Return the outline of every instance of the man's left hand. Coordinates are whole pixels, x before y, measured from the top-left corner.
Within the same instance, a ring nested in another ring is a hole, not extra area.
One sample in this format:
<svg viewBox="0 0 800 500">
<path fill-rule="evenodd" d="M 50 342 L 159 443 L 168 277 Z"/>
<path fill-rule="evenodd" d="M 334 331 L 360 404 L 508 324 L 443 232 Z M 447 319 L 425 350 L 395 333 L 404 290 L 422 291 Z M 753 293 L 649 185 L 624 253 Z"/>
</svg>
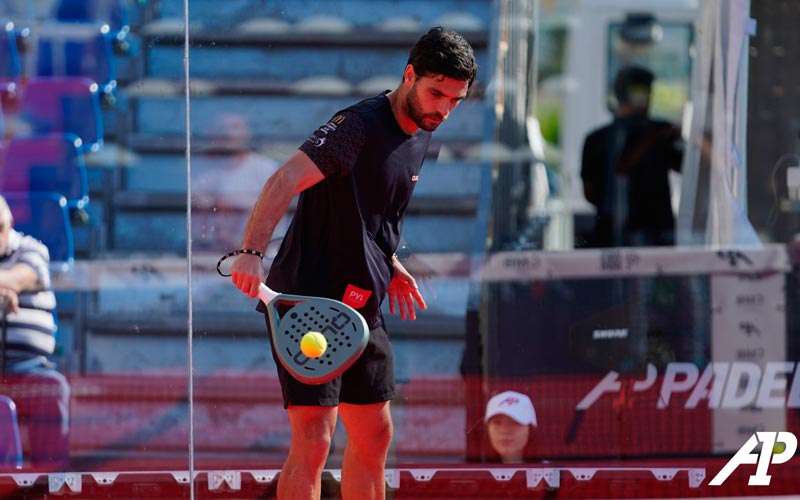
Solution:
<svg viewBox="0 0 800 500">
<path fill-rule="evenodd" d="M 420 309 L 425 310 L 427 306 L 414 278 L 408 272 L 396 258 L 393 260 L 394 270 L 394 275 L 390 282 L 387 290 L 389 297 L 389 309 L 391 314 L 399 313 L 402 319 L 416 320 L 415 302 Z"/>
<path fill-rule="evenodd" d="M 16 291 L 10 288 L 6 287 L 0 286 L 0 312 L 9 313 L 17 313 L 19 309 L 18 295 Z"/>
</svg>

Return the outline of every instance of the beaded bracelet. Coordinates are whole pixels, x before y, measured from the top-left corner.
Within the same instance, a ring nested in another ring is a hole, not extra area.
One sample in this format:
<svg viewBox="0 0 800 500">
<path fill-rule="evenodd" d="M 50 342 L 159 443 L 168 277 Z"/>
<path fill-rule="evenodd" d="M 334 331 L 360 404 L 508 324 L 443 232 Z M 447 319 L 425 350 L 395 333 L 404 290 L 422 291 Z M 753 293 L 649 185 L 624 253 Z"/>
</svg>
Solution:
<svg viewBox="0 0 800 500">
<path fill-rule="evenodd" d="M 252 249 L 242 248 L 229 253 L 221 257 L 218 262 L 216 267 L 218 274 L 224 277 L 230 277 L 230 274 L 225 274 L 221 271 L 220 267 L 223 261 L 229 258 L 240 254 L 244 254 L 253 255 L 258 257 L 263 260 L 264 254 L 257 250 Z"/>
<path fill-rule="evenodd" d="M 264 254 L 258 250 L 243 248 L 232 252 L 233 255 L 244 254 L 248 254 L 257 256 L 262 259 L 264 258 Z"/>
</svg>

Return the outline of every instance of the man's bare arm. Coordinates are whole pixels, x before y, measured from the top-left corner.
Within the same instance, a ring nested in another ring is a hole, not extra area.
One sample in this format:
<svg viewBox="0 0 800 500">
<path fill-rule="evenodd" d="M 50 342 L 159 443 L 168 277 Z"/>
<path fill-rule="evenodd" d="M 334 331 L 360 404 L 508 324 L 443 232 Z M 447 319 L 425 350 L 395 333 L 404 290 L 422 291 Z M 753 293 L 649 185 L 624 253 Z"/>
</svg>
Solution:
<svg viewBox="0 0 800 500">
<path fill-rule="evenodd" d="M 264 251 L 277 225 L 287 212 L 292 199 L 295 195 L 321 181 L 325 177 L 307 155 L 301 151 L 297 152 L 273 174 L 264 185 L 248 219 L 243 240 L 243 248 L 249 248 Z"/>
<path fill-rule="evenodd" d="M 20 263 L 6 270 L 0 270 L 0 287 L 7 288 L 12 290 L 17 293 L 25 291 L 37 289 L 40 285 L 38 276 L 34 269 L 29 265 Z"/>
<path fill-rule="evenodd" d="M 21 292 L 38 289 L 40 286 L 40 280 L 35 270 L 29 265 L 21 263 L 5 270 L 0 270 L 0 310 L 13 313 L 18 312 L 18 296 Z"/>
<path fill-rule="evenodd" d="M 303 151 L 298 151 L 267 180 L 252 210 L 245 228 L 242 247 L 261 251 L 265 251 L 268 244 L 277 225 L 287 212 L 293 196 L 325 179 L 319 169 Z M 256 257 L 246 254 L 240 254 L 234 263 L 232 271 L 232 280 L 237 287 L 245 293 L 253 297 L 257 296 L 258 285 L 261 281 L 261 265 Z"/>
</svg>

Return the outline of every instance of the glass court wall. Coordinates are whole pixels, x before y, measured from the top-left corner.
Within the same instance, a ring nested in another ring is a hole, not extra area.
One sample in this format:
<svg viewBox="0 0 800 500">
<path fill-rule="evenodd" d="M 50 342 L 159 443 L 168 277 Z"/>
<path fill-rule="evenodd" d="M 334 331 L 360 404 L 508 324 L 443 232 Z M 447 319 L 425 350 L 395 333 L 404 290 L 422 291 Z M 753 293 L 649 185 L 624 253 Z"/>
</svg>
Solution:
<svg viewBox="0 0 800 500">
<path fill-rule="evenodd" d="M 781 62 L 795 52 L 789 28 L 800 14 L 792 2 L 495 0 L 343 0 L 310 2 L 251 0 L 4 0 L 0 2 L 3 137 L 0 192 L 10 204 L 15 230 L 43 241 L 49 252 L 48 277 L 16 297 L 35 312 L 6 314 L 0 406 L 0 491 L 37 497 L 70 493 L 87 498 L 270 498 L 290 441 L 289 424 L 262 313 L 216 270 L 218 258 L 241 247 L 244 225 L 264 183 L 313 132 L 350 104 L 398 87 L 412 44 L 432 25 L 460 31 L 472 46 L 480 69 L 469 95 L 435 133 L 404 219 L 400 259 L 417 281 L 429 307 L 410 322 L 382 308 L 393 349 L 397 394 L 391 403 L 394 435 L 387 464 L 387 489 L 402 498 L 627 497 L 798 493 L 796 458 L 770 467 L 771 486 L 755 492 L 746 484 L 755 467 L 743 464 L 718 488 L 708 483 L 754 432 L 797 432 L 800 380 L 797 375 L 795 210 L 796 122 L 792 114 L 797 76 Z M 347 435 L 338 423 L 323 477 L 323 498 L 338 498 Z M 25 322 L 48 314 L 33 292 L 55 294 L 54 345 L 40 325 Z M 266 251 L 263 268 L 268 271 L 296 208 L 296 197 Z M 629 111 L 649 96 L 648 116 Z M 8 249 L 0 270 L 12 267 Z"/>
<path fill-rule="evenodd" d="M 36 269 L 34 282 L 14 282 L 11 274 L 3 274 L 3 286 L 10 288 L 20 309 L 3 315 L 0 451 L 3 495 L 45 498 L 52 494 L 97 495 L 97 488 L 114 488 L 116 498 L 174 498 L 188 496 L 190 447 L 187 266 L 185 120 L 179 107 L 169 106 L 182 100 L 185 83 L 181 74 L 163 80 L 161 67 L 181 67 L 182 55 L 160 50 L 165 34 L 147 29 L 161 18 L 153 2 L 11 1 L 0 3 L 3 30 L 0 54 L 3 134 L 0 191 L 10 206 L 15 231 L 4 245 L 2 272 Z M 132 474 L 137 484 L 117 478 Z M 45 247 L 32 244 L 28 237 L 39 239 Z M 180 18 L 172 23 L 180 30 Z"/>
</svg>

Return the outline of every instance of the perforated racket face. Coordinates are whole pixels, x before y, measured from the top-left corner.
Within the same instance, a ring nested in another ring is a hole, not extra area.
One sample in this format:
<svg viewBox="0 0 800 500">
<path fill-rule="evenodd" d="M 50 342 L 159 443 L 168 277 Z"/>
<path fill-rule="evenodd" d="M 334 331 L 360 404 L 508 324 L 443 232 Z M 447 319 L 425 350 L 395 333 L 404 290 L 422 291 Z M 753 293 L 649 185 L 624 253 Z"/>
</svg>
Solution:
<svg viewBox="0 0 800 500">
<path fill-rule="evenodd" d="M 273 344 L 277 355 L 283 366 L 299 381 L 309 384 L 320 384 L 325 383 L 339 376 L 356 361 L 367 345 L 369 333 L 365 320 L 358 312 L 343 303 L 331 299 L 285 295 L 280 295 L 268 305 L 268 309 L 273 335 Z M 326 339 L 328 347 L 320 358 L 309 358 L 300 351 L 300 340 L 309 331 L 319 331 Z M 297 303 L 284 313 L 279 312 L 288 304 Z"/>
</svg>

